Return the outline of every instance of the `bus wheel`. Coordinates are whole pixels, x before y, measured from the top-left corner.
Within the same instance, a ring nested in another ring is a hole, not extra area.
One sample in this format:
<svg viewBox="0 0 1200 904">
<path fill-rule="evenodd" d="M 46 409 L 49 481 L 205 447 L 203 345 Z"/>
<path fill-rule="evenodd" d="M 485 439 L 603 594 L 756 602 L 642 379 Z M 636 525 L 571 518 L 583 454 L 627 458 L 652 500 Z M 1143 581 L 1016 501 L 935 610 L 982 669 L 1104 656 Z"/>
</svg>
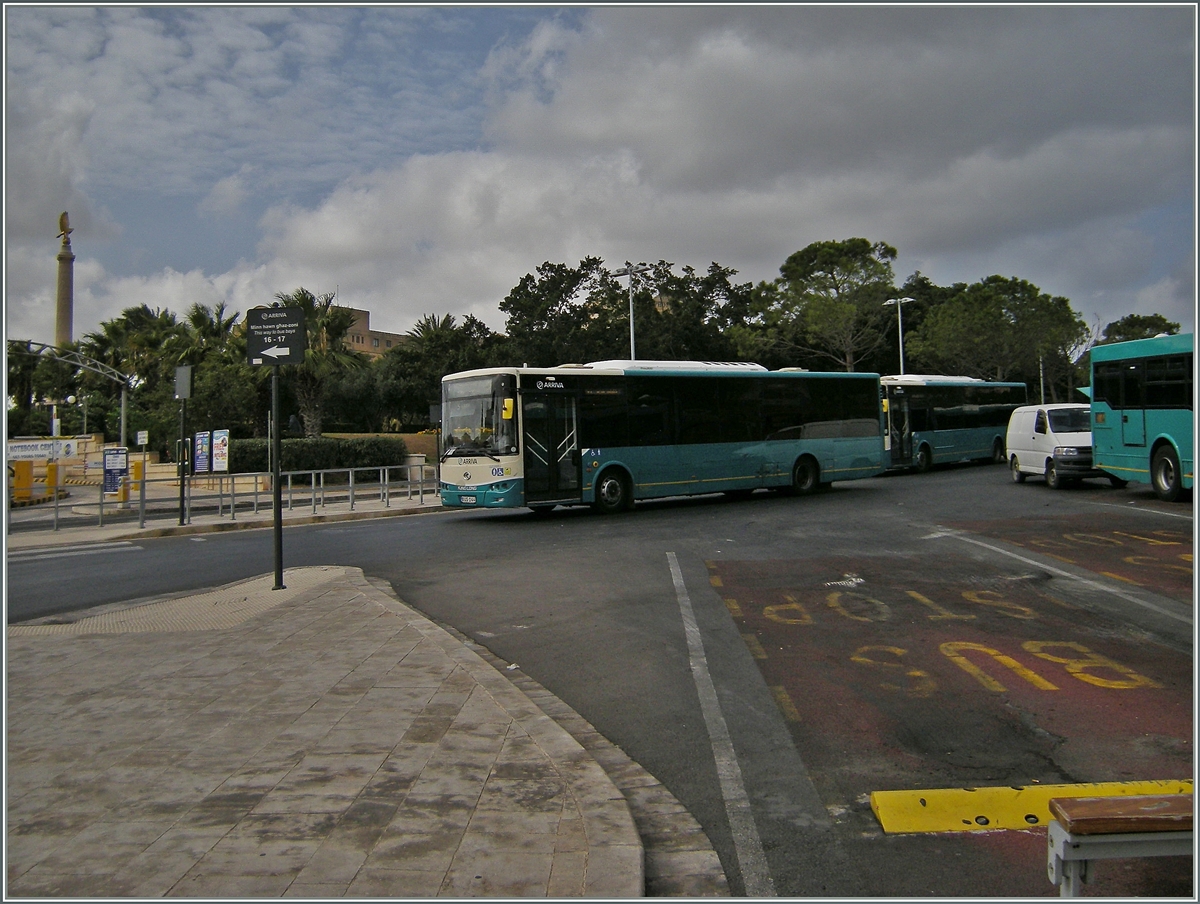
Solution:
<svg viewBox="0 0 1200 904">
<path fill-rule="evenodd" d="M 932 455 L 929 446 L 924 444 L 920 446 L 914 461 L 914 469 L 919 473 L 927 473 L 930 469 L 932 465 Z"/>
<path fill-rule="evenodd" d="M 632 494 L 628 478 L 624 472 L 614 468 L 606 471 L 599 478 L 596 487 L 595 509 L 604 514 L 614 514 L 632 507 Z"/>
<path fill-rule="evenodd" d="M 1065 482 L 1060 476 L 1053 460 L 1047 462 L 1045 473 L 1045 478 L 1047 486 L 1053 489 L 1058 489 L 1063 488 Z"/>
<path fill-rule="evenodd" d="M 1020 468 L 1017 456 L 1015 455 L 1011 457 L 1010 466 L 1011 476 L 1014 483 L 1023 483 L 1026 479 L 1026 475 Z"/>
<path fill-rule="evenodd" d="M 1181 494 L 1182 485 L 1179 460 L 1173 448 L 1165 444 L 1154 453 L 1151 470 L 1152 483 L 1155 494 L 1161 500 L 1171 502 L 1177 500 Z"/>
<path fill-rule="evenodd" d="M 820 479 L 819 466 L 815 460 L 805 455 L 796 464 L 793 471 L 793 481 L 792 488 L 798 495 L 807 495 L 815 492 L 820 487 Z"/>
<path fill-rule="evenodd" d="M 991 460 L 993 464 L 1002 464 L 1005 460 L 1005 451 L 1003 442 L 997 438 L 994 442 L 992 452 L 992 456 Z"/>
</svg>

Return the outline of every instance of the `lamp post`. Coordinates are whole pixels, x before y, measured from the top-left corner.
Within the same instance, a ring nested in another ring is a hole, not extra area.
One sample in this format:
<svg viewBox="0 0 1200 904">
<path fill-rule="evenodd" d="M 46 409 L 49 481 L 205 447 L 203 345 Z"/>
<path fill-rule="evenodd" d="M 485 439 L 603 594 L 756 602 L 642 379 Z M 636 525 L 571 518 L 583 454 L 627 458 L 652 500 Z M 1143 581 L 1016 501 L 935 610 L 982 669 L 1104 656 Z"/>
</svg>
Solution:
<svg viewBox="0 0 1200 904">
<path fill-rule="evenodd" d="M 902 315 L 902 305 L 915 301 L 910 296 L 897 299 L 888 299 L 882 303 L 886 306 L 895 305 L 897 309 L 900 376 L 905 374 L 903 340 Z"/>
<path fill-rule="evenodd" d="M 630 330 L 630 360 L 636 360 L 636 353 L 634 323 L 633 290 L 633 279 L 635 274 L 640 274 L 650 271 L 651 267 L 645 264 L 633 265 L 627 261 L 626 266 L 613 272 L 613 276 L 629 276 L 629 308 Z"/>
</svg>

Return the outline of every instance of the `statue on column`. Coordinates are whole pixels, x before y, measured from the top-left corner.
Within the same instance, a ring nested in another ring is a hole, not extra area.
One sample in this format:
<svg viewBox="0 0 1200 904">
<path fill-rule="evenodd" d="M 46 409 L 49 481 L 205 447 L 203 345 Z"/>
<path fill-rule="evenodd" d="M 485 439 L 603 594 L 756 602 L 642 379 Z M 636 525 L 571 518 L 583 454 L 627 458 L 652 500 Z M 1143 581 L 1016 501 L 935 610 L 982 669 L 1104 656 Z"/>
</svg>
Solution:
<svg viewBox="0 0 1200 904">
<path fill-rule="evenodd" d="M 74 231 L 69 225 L 68 212 L 64 211 L 59 218 L 59 227 L 60 231 L 58 237 L 63 238 L 63 245 L 69 245 L 70 241 L 69 234 Z"/>
</svg>

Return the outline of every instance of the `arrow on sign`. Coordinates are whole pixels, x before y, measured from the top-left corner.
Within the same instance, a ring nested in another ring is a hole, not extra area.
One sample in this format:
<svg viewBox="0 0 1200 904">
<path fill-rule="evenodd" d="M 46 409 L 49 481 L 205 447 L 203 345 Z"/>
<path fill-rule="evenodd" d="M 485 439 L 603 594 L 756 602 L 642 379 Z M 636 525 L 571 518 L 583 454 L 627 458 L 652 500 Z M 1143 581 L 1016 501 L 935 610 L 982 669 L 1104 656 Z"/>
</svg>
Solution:
<svg viewBox="0 0 1200 904">
<path fill-rule="evenodd" d="M 263 355 L 277 358 L 281 356 L 287 356 L 291 350 L 287 347 L 271 347 L 262 350 Z"/>
</svg>

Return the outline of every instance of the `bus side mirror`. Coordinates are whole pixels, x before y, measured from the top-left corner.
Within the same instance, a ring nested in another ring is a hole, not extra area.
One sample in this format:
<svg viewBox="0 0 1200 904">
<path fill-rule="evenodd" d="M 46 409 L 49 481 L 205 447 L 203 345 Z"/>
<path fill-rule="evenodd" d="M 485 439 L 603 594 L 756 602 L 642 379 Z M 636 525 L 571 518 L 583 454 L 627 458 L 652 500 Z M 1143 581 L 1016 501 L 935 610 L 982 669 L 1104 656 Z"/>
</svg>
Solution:
<svg viewBox="0 0 1200 904">
<path fill-rule="evenodd" d="M 502 419 L 509 420 L 513 418 L 514 412 L 514 399 L 510 398 L 504 398 L 502 406 Z"/>
</svg>

